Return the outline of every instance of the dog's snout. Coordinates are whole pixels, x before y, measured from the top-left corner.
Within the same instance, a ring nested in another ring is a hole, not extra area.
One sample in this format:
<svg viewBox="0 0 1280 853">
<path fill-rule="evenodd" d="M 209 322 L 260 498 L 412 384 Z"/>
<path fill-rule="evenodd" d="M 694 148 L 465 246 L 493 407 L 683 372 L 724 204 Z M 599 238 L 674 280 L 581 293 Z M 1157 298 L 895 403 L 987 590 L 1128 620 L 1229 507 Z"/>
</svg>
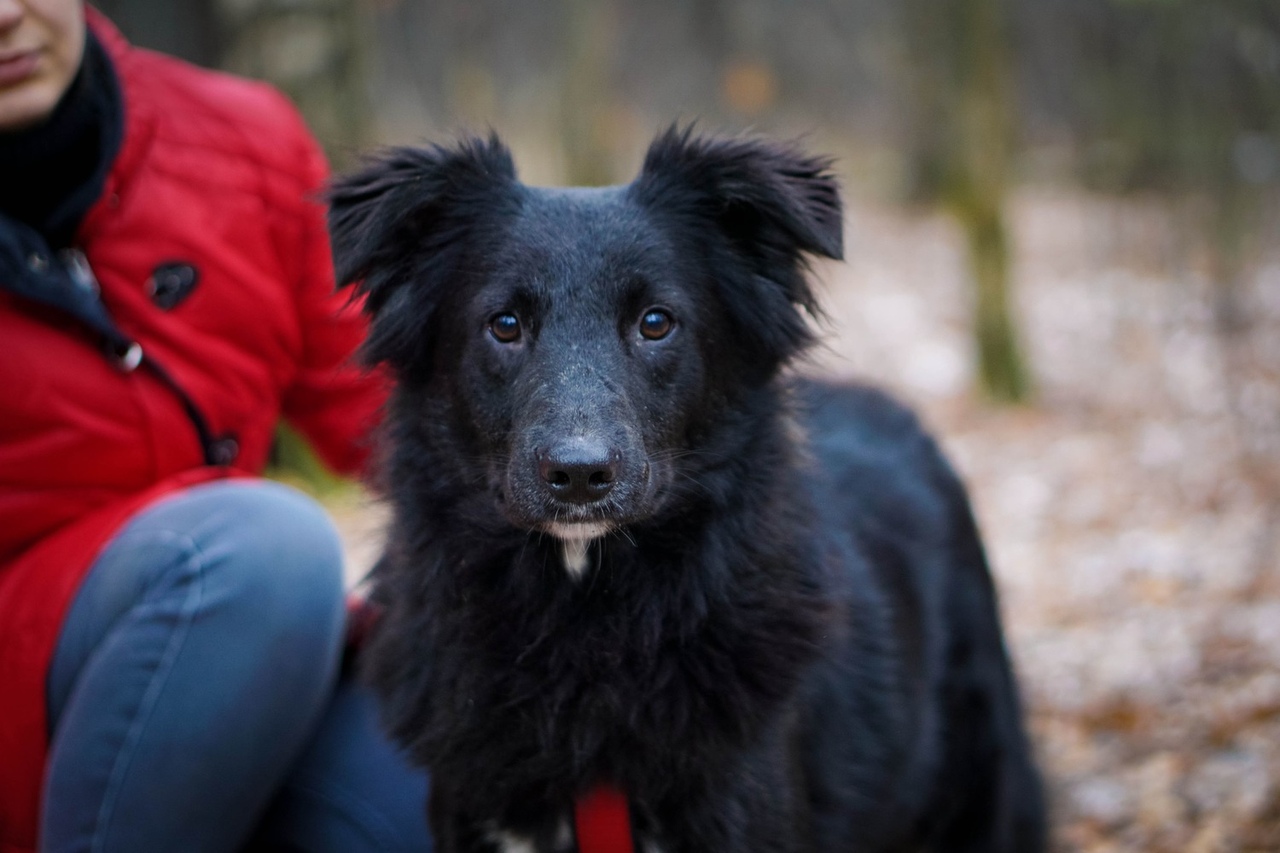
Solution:
<svg viewBox="0 0 1280 853">
<path fill-rule="evenodd" d="M 536 453 L 538 471 L 543 484 L 557 499 L 575 503 L 590 503 L 600 500 L 613 489 L 621 464 L 621 452 L 602 442 L 586 438 L 576 438 L 561 442 L 551 447 L 541 449 Z"/>
</svg>

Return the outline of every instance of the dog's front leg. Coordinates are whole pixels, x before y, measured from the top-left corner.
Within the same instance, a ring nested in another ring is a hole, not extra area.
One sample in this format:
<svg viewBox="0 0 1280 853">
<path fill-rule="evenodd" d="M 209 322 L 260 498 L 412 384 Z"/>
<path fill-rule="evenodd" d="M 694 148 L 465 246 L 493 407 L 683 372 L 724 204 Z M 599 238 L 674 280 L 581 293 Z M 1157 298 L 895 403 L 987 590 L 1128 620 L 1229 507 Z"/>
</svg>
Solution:
<svg viewBox="0 0 1280 853">
<path fill-rule="evenodd" d="M 463 811 L 460 800 L 443 780 L 433 779 L 426 806 L 429 825 L 432 833 L 433 849 L 439 853 L 508 853 L 496 844 L 484 822 L 468 815 Z"/>
<path fill-rule="evenodd" d="M 474 800 L 468 804 L 459 793 L 434 780 L 428 803 L 428 819 L 433 835 L 434 849 L 442 853 L 574 853 L 575 845 L 570 812 L 567 808 L 557 808 L 528 797 L 517 800 L 521 804 L 501 818 L 489 813 L 480 816 L 472 811 L 477 804 Z"/>
<path fill-rule="evenodd" d="M 739 762 L 734 769 L 696 786 L 683 788 L 651 811 L 655 831 L 651 845 L 641 844 L 641 853 L 798 853 L 811 850 L 804 799 L 787 764 L 779 753 L 766 758 L 759 756 Z"/>
</svg>

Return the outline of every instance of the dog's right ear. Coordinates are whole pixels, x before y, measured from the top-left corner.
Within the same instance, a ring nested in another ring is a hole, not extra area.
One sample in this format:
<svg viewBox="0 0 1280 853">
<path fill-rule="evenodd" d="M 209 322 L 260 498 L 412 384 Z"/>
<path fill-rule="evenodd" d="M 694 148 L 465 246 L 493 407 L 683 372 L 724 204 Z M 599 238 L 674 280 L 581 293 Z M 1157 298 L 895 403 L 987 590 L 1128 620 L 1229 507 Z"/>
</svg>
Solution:
<svg viewBox="0 0 1280 853">
<path fill-rule="evenodd" d="M 363 354 L 370 363 L 389 361 L 399 368 L 419 354 L 426 327 L 444 293 L 459 284 L 475 229 L 514 201 L 515 171 L 509 151 L 494 134 L 485 139 L 465 138 L 454 146 L 394 147 L 368 159 L 358 171 L 334 179 L 328 191 L 328 219 L 337 285 L 354 287 L 365 298 L 364 310 L 375 319 Z"/>
</svg>

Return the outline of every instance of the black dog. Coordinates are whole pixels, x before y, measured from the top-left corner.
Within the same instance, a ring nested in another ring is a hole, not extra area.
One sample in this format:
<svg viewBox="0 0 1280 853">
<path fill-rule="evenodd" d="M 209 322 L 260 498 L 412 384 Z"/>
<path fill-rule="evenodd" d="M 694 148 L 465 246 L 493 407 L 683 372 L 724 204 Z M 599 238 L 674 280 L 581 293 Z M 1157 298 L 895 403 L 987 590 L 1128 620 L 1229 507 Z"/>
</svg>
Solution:
<svg viewBox="0 0 1280 853">
<path fill-rule="evenodd" d="M 812 341 L 802 310 L 817 310 L 805 276 L 805 254 L 841 257 L 841 204 L 827 162 L 761 141 L 705 138 L 673 128 L 654 141 L 636 182 L 602 189 L 543 189 L 519 184 L 508 152 L 495 137 L 447 147 L 393 149 L 332 187 L 330 220 L 339 281 L 358 284 L 374 322 L 366 354 L 395 374 L 385 478 L 395 513 L 389 546 L 372 591 L 386 611 L 366 654 L 391 732 L 433 774 L 429 814 L 443 851 L 573 851 L 575 802 L 602 784 L 625 795 L 637 849 L 645 851 L 1038 851 L 1043 845 L 1043 811 L 982 548 L 961 484 L 912 416 L 879 393 L 787 380 L 779 372 Z"/>
</svg>

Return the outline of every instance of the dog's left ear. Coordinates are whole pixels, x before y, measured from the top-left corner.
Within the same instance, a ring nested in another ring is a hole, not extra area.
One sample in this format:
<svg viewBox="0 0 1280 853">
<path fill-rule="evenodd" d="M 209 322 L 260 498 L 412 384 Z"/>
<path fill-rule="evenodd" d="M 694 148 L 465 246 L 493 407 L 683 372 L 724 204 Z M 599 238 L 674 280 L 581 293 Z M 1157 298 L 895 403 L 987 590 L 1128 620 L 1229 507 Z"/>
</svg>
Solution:
<svg viewBox="0 0 1280 853">
<path fill-rule="evenodd" d="M 734 238 L 756 241 L 766 239 L 774 249 L 809 253 L 835 259 L 842 258 L 842 209 L 838 183 L 830 170 L 831 160 L 805 154 L 794 146 L 752 138 L 723 138 L 697 135 L 692 127 L 671 126 L 652 142 L 635 188 L 643 195 L 681 196 L 691 192 L 704 194 L 702 201 L 713 206 L 705 211 L 716 217 Z"/>
<path fill-rule="evenodd" d="M 841 259 L 843 251 L 842 208 L 838 184 L 827 159 L 807 155 L 794 146 L 750 138 L 722 138 L 696 135 L 691 128 L 670 127 L 651 143 L 642 171 L 630 190 L 640 202 L 678 218 L 682 231 L 711 229 L 730 249 L 725 257 L 715 259 L 716 273 L 733 292 L 726 294 L 726 304 L 749 340 L 763 348 L 762 356 L 778 364 L 807 345 L 812 335 L 795 306 L 817 315 L 816 299 L 806 279 L 806 255 Z"/>
</svg>

